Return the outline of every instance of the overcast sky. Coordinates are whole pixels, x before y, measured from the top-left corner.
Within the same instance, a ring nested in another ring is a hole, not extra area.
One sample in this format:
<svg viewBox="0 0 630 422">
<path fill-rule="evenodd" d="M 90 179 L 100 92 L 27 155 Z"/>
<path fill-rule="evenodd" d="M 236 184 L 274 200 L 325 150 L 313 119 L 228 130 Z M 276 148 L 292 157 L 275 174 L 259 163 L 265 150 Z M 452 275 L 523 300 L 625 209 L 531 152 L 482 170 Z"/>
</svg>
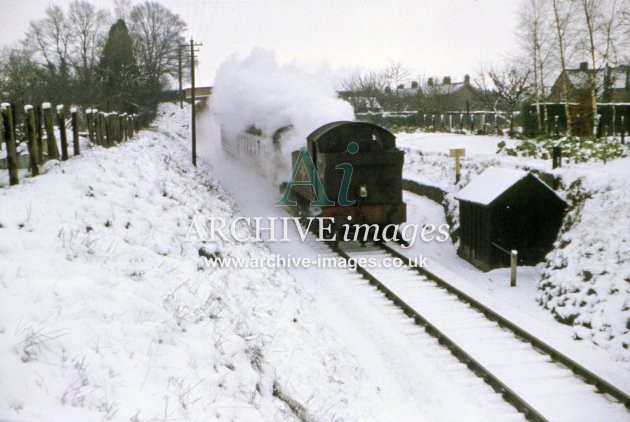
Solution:
<svg viewBox="0 0 630 422">
<path fill-rule="evenodd" d="M 319 67 L 325 64 L 334 72 L 341 72 L 358 67 L 375 69 L 382 68 L 393 62 L 400 62 L 419 76 L 452 76 L 453 80 L 461 80 L 466 73 L 474 74 L 481 63 L 496 63 L 513 51 L 518 0 L 282 0 L 157 0 L 181 16 L 189 26 L 187 37 L 203 43 L 199 56 L 198 81 L 202 84 L 212 84 L 217 67 L 231 54 L 245 55 L 254 47 L 259 46 L 275 51 L 277 59 L 282 63 L 295 62 Z M 50 4 L 68 5 L 72 0 L 0 0 L 3 21 L 0 27 L 0 44 L 9 44 L 23 37 L 29 21 L 43 17 L 45 8 Z M 102 8 L 110 8 L 110 0 L 91 0 Z"/>
</svg>

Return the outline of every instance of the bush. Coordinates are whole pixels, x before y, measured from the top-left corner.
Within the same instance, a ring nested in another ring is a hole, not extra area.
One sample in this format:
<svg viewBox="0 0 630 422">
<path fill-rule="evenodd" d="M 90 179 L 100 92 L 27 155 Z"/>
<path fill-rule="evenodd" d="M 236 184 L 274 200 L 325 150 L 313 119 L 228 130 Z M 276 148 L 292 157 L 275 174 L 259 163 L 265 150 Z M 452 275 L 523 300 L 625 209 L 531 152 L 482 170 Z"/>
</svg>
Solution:
<svg viewBox="0 0 630 422">
<path fill-rule="evenodd" d="M 506 143 L 502 141 L 497 144 L 498 150 L 496 153 L 511 156 L 537 158 L 542 159 L 547 159 L 551 157 L 553 147 L 558 146 L 562 147 L 562 155 L 566 162 L 583 163 L 596 160 L 601 160 L 605 162 L 617 158 L 627 157 L 628 153 L 628 146 L 623 144 L 616 140 L 601 140 L 591 137 L 580 137 L 570 136 L 558 139 L 548 138 L 550 137 L 531 139 L 526 139 L 522 140 L 513 148 L 508 147 Z"/>
<path fill-rule="evenodd" d="M 419 126 L 417 120 L 417 113 L 392 114 L 372 113 L 362 113 L 357 115 L 357 120 L 373 123 L 386 128 L 394 133 L 399 133 L 403 132 L 408 133 L 412 133 L 418 130 Z"/>
</svg>

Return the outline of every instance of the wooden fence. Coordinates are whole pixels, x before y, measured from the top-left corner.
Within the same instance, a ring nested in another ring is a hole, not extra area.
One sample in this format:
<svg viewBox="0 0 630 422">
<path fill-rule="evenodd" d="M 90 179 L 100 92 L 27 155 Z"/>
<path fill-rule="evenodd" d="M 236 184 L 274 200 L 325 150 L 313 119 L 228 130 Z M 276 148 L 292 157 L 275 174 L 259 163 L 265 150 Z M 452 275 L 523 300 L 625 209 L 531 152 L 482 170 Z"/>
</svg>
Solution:
<svg viewBox="0 0 630 422">
<path fill-rule="evenodd" d="M 419 112 L 412 112 L 390 113 L 357 113 L 357 119 L 389 127 L 406 126 L 422 128 L 424 131 L 431 132 L 464 133 L 464 131 L 472 132 L 482 134 L 489 134 L 502 133 L 503 129 L 511 128 L 519 122 L 514 120 L 514 115 L 509 120 L 504 112 L 484 111 L 437 113 L 432 114 Z"/>
<path fill-rule="evenodd" d="M 107 113 L 89 108 L 82 112 L 76 107 L 70 108 L 69 120 L 63 105 L 52 107 L 51 103 L 44 103 L 40 106 L 25 105 L 21 116 L 12 104 L 2 103 L 0 109 L 0 150 L 6 145 L 6 167 L 9 173 L 9 184 L 14 185 L 19 183 L 18 170 L 20 166 L 18 148 L 22 141 L 26 142 L 28 153 L 28 167 L 32 176 L 39 176 L 39 166 L 50 160 L 60 160 L 64 161 L 69 159 L 69 145 L 67 124 L 70 123 L 72 152 L 74 156 L 80 155 L 80 130 L 86 131 L 90 144 L 111 147 L 129 139 L 147 123 L 146 119 L 142 119 L 140 115 L 112 112 Z M 58 132 L 60 139 L 58 146 L 56 132 Z M 59 130 L 55 131 L 55 123 Z"/>
</svg>

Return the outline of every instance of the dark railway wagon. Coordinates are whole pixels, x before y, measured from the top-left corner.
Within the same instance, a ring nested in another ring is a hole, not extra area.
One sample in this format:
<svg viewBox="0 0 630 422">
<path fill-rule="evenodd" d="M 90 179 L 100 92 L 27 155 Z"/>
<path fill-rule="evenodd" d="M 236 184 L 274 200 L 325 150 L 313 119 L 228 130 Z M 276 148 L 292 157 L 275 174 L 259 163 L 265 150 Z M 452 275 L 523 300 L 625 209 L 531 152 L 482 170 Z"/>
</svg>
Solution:
<svg viewBox="0 0 630 422">
<path fill-rule="evenodd" d="M 380 226 L 403 223 L 406 219 L 406 205 L 402 199 L 402 172 L 404 153 L 396 147 L 396 138 L 391 132 L 379 126 L 365 122 L 337 121 L 325 125 L 312 132 L 307 138 L 307 147 L 326 195 L 333 201 L 339 197 L 340 188 L 351 205 L 340 205 L 338 202 L 334 205 L 322 207 L 317 213 L 324 217 L 339 217 L 345 219 L 350 216 L 354 224 L 376 224 Z M 292 191 L 301 207 L 308 209 L 310 202 L 318 196 L 313 187 L 295 185 Z M 347 163 L 352 166 L 352 174 L 347 191 L 343 185 L 344 173 L 339 166 Z M 313 180 L 306 173 L 306 169 L 301 167 L 297 177 L 303 180 Z M 299 156 L 299 151 L 295 151 L 292 156 L 294 168 Z"/>
</svg>

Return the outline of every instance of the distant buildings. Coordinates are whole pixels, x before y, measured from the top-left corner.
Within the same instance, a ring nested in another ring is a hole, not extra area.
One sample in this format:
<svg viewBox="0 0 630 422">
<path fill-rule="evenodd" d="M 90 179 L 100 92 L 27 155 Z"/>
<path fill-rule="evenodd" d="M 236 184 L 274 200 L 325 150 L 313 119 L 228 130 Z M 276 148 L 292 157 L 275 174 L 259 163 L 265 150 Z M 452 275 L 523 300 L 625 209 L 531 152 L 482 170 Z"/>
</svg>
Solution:
<svg viewBox="0 0 630 422">
<path fill-rule="evenodd" d="M 538 104 L 538 108 L 545 107 L 548 118 L 547 125 L 543 122 L 542 126 L 547 128 L 547 132 L 566 132 L 566 104 L 570 112 L 571 120 L 571 133 L 577 135 L 592 135 L 603 136 L 617 134 L 623 130 L 627 131 L 630 118 L 630 65 L 622 65 L 614 67 L 609 66 L 602 68 L 590 69 L 587 62 L 582 62 L 577 69 L 569 69 L 560 73 L 551 87 L 549 96 L 542 103 Z M 534 119 L 529 119 L 530 123 L 525 122 L 524 127 L 527 133 L 533 134 L 539 131 L 532 127 Z M 593 83 L 597 105 L 597 116 L 593 115 L 592 97 Z M 566 83 L 566 100 L 563 94 Z M 527 113 L 534 114 L 533 108 Z M 598 127 L 593 127 L 596 122 Z"/>
<path fill-rule="evenodd" d="M 458 114 L 490 108 L 485 104 L 483 93 L 471 84 L 470 75 L 465 75 L 464 80 L 455 82 L 448 76 L 444 76 L 440 83 L 433 78 L 428 78 L 423 84 L 413 80 L 410 85 L 399 85 L 394 89 L 388 87 L 383 90 L 372 87 L 361 90 L 340 92 L 340 96 L 350 102 L 358 113 L 391 111 L 395 112 L 408 111 L 416 111 L 422 114 Z M 489 98 L 487 92 L 485 98 Z"/>
<path fill-rule="evenodd" d="M 552 86 L 548 101 L 555 102 L 559 102 L 563 101 L 562 94 L 562 88 L 565 81 L 567 85 L 568 102 L 579 102 L 585 94 L 590 95 L 591 80 L 595 83 L 597 101 L 600 103 L 617 103 L 630 102 L 630 65 L 622 65 L 615 67 L 607 67 L 594 70 L 590 69 L 587 62 L 581 62 L 578 69 L 568 69 L 560 74 Z"/>
</svg>

